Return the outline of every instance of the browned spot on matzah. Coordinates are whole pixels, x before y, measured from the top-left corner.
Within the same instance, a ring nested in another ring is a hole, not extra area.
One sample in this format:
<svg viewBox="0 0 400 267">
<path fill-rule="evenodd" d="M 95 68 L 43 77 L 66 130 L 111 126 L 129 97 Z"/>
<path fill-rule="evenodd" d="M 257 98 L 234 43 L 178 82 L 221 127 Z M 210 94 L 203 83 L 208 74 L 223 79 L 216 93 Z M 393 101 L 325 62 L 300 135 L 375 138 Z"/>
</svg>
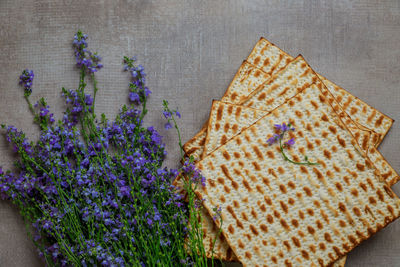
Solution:
<svg viewBox="0 0 400 267">
<path fill-rule="evenodd" d="M 209 179 L 208 178 L 208 182 L 211 187 L 215 187 L 216 186 L 214 181 Z"/>
<path fill-rule="evenodd" d="M 245 257 L 249 259 L 251 259 L 252 255 L 250 252 L 245 252 Z"/>
<path fill-rule="evenodd" d="M 228 231 L 232 234 L 234 234 L 235 230 L 234 232 L 234 227 L 231 225 L 228 226 Z"/>
<path fill-rule="evenodd" d="M 265 99 L 266 95 L 266 93 L 264 92 L 262 93 L 258 96 L 257 100 L 261 101 Z"/>
<path fill-rule="evenodd" d="M 264 212 L 266 212 L 266 208 L 264 204 L 262 204 L 261 206 L 260 204 L 260 209 Z"/>
<path fill-rule="evenodd" d="M 376 112 L 374 109 L 373 111 L 369 117 L 368 116 L 367 120 L 370 124 L 372 120 L 375 116 L 376 114 Z"/>
<path fill-rule="evenodd" d="M 218 176 L 217 180 L 220 184 L 224 184 L 225 180 L 223 178 L 219 177 Z"/>
<path fill-rule="evenodd" d="M 325 121 L 329 121 L 329 120 L 326 114 L 324 114 L 321 116 L 321 120 Z"/>
<path fill-rule="evenodd" d="M 275 210 L 274 211 L 274 215 L 276 218 L 280 218 L 281 217 L 279 212 Z"/>
<path fill-rule="evenodd" d="M 299 212 L 299 218 L 303 220 L 305 217 L 304 213 L 300 210 L 299 210 L 298 214 Z"/>
<path fill-rule="evenodd" d="M 277 258 L 274 256 L 271 257 L 272 263 L 273 261 L 276 265 L 277 261 Z"/>
<path fill-rule="evenodd" d="M 294 218 L 291 222 L 293 226 L 297 228 L 299 225 L 298 221 L 295 219 Z"/>
<path fill-rule="evenodd" d="M 268 66 L 270 63 L 270 61 L 268 57 L 264 60 L 263 64 L 264 66 Z"/>
<path fill-rule="evenodd" d="M 358 109 L 354 107 L 353 106 L 350 110 L 350 114 L 353 115 L 356 113 L 357 113 Z"/>
<path fill-rule="evenodd" d="M 315 215 L 314 214 L 314 211 L 311 209 L 307 209 L 307 213 L 311 216 Z"/>
<path fill-rule="evenodd" d="M 284 262 L 286 267 L 292 267 L 292 263 L 287 259 L 286 258 L 285 262 Z"/>
<path fill-rule="evenodd" d="M 295 189 L 296 188 L 295 184 L 291 181 L 290 182 L 289 180 L 288 185 L 291 189 Z"/>
<path fill-rule="evenodd" d="M 218 123 L 216 123 L 215 126 L 216 131 L 218 131 L 220 127 L 220 124 Z"/>
<path fill-rule="evenodd" d="M 280 166 L 278 167 L 278 171 L 280 174 L 284 174 L 285 173 L 284 169 Z"/>
<path fill-rule="evenodd" d="M 223 111 L 224 105 L 221 105 L 218 107 L 216 120 L 219 121 L 221 120 Z"/>
<path fill-rule="evenodd" d="M 394 198 L 395 195 L 394 194 L 392 190 L 386 185 L 384 185 L 384 188 L 385 192 L 390 196 L 388 197 Z"/>
<path fill-rule="evenodd" d="M 241 139 L 239 138 L 235 138 L 235 140 L 237 144 L 237 145 L 241 145 L 242 143 Z"/>
<path fill-rule="evenodd" d="M 304 173 L 308 174 L 308 171 L 306 167 L 304 166 L 300 166 L 300 169 L 302 173 Z"/>
<path fill-rule="evenodd" d="M 339 210 L 344 213 L 346 211 L 346 207 L 345 204 L 344 204 L 340 202 L 339 201 L 338 207 L 339 205 Z"/>
<path fill-rule="evenodd" d="M 229 154 L 225 149 L 223 152 L 223 155 L 226 160 L 230 160 L 230 158 L 231 158 Z"/>
<path fill-rule="evenodd" d="M 290 229 L 290 228 L 286 221 L 283 219 L 281 219 L 280 222 L 283 228 L 285 228 L 288 232 Z"/>
<path fill-rule="evenodd" d="M 382 192 L 378 189 L 377 192 L 378 197 L 380 201 L 384 201 L 384 196 Z"/>
<path fill-rule="evenodd" d="M 329 233 L 325 233 L 324 236 L 325 240 L 330 243 L 334 242 L 333 241 Z"/>
<path fill-rule="evenodd" d="M 245 179 L 242 180 L 243 184 L 250 193 L 252 190 L 252 189 L 249 184 L 247 180 Z"/>
<path fill-rule="evenodd" d="M 363 171 L 365 170 L 365 166 L 363 164 L 357 163 L 356 166 L 358 170 Z"/>
<path fill-rule="evenodd" d="M 230 126 L 228 122 L 226 124 L 225 122 L 224 128 L 224 132 L 227 133 L 229 129 Z"/>
<path fill-rule="evenodd" d="M 225 203 L 226 201 L 225 197 L 222 195 L 220 197 L 221 202 Z"/>
<path fill-rule="evenodd" d="M 286 204 L 282 201 L 280 201 L 280 204 L 282 209 L 286 214 L 288 212 L 288 208 Z"/>
<path fill-rule="evenodd" d="M 353 209 L 354 214 L 358 216 L 361 216 L 361 212 L 359 208 L 355 207 Z"/>
<path fill-rule="evenodd" d="M 229 115 L 232 114 L 233 108 L 233 106 L 231 105 L 229 105 L 227 111 Z"/>
<path fill-rule="evenodd" d="M 322 137 L 327 138 L 328 134 L 328 132 L 324 131 L 322 131 Z"/>
<path fill-rule="evenodd" d="M 232 127 L 233 132 L 236 133 L 238 129 L 238 124 L 234 124 Z"/>
<path fill-rule="evenodd" d="M 318 176 L 316 177 L 320 180 L 323 180 L 324 178 L 322 174 L 318 169 L 314 167 L 313 169 L 314 173 Z"/>
<path fill-rule="evenodd" d="M 236 158 L 240 158 L 240 153 L 236 152 L 234 152 L 234 157 Z"/>
<path fill-rule="evenodd" d="M 334 176 L 334 175 L 329 169 L 328 171 L 327 169 L 326 174 L 329 178 L 333 178 Z"/>
<path fill-rule="evenodd" d="M 318 221 L 317 219 L 316 224 L 318 228 L 318 229 L 322 229 L 323 227 L 323 225 L 321 221 L 319 219 Z"/>
<path fill-rule="evenodd" d="M 273 152 L 271 151 L 267 151 L 267 156 L 272 159 L 276 158 L 275 157 Z"/>
<path fill-rule="evenodd" d="M 264 158 L 261 152 L 257 146 L 252 146 L 253 149 L 257 156 L 259 160 L 263 160 Z"/>
<path fill-rule="evenodd" d="M 239 238 L 238 242 L 238 246 L 243 249 L 245 246 L 241 240 Z"/>
<path fill-rule="evenodd" d="M 221 169 L 224 174 L 228 179 L 232 181 L 233 179 L 230 174 L 228 168 L 227 169 L 226 165 L 221 165 Z"/>
<path fill-rule="evenodd" d="M 253 233 L 254 235 L 258 236 L 259 233 L 258 232 L 256 228 L 254 227 L 256 226 L 250 225 L 250 229 Z"/>
<path fill-rule="evenodd" d="M 364 183 L 360 182 L 359 184 L 362 189 L 366 192 L 367 192 L 367 187 Z"/>
<path fill-rule="evenodd" d="M 307 251 L 303 250 L 301 251 L 303 258 L 304 258 L 308 260 L 309 259 L 309 255 Z"/>
<path fill-rule="evenodd" d="M 346 227 L 346 225 L 345 221 L 341 220 L 339 220 L 339 225 L 342 227 Z"/>
<path fill-rule="evenodd" d="M 290 251 L 291 247 L 288 241 L 286 240 L 284 241 L 283 242 L 283 243 L 288 251 Z"/>
<path fill-rule="evenodd" d="M 376 119 L 375 126 L 375 127 L 379 127 L 381 125 L 384 118 L 384 117 L 382 114 L 377 121 Z"/>
<path fill-rule="evenodd" d="M 246 213 L 244 212 L 241 213 L 243 219 L 246 221 L 248 221 L 248 218 Z"/>
<path fill-rule="evenodd" d="M 370 198 L 369 196 L 369 202 L 374 205 L 376 205 L 377 202 L 376 202 L 375 198 L 371 196 Z"/>
<path fill-rule="evenodd" d="M 371 179 L 369 178 L 366 179 L 366 180 L 372 189 L 375 190 L 375 188 Z"/>
<path fill-rule="evenodd" d="M 235 91 L 234 93 L 232 93 L 230 97 L 233 103 L 234 101 L 235 103 L 236 98 L 238 95 Z"/>
<path fill-rule="evenodd" d="M 334 134 L 338 133 L 337 132 L 337 129 L 333 126 L 329 126 L 328 129 Z"/>
<path fill-rule="evenodd" d="M 338 183 L 335 183 L 336 188 L 341 192 L 343 191 L 343 188 L 341 184 L 337 182 Z"/>
<path fill-rule="evenodd" d="M 282 184 L 279 185 L 280 190 L 282 193 L 286 193 L 287 192 L 286 187 Z"/>
<path fill-rule="evenodd" d="M 301 245 L 299 239 L 295 238 L 297 237 L 292 237 L 292 240 L 295 246 L 297 247 L 301 247 Z"/>
<path fill-rule="evenodd" d="M 289 198 L 288 201 L 288 202 L 290 205 L 294 205 L 295 201 L 293 198 Z"/>
<path fill-rule="evenodd" d="M 329 219 L 327 214 L 322 210 L 320 210 L 320 213 L 323 218 L 325 221 L 325 222 L 329 224 Z"/>
<path fill-rule="evenodd" d="M 237 219 L 237 217 L 233 209 L 229 204 L 227 207 L 228 212 L 232 215 L 233 218 Z"/>
<path fill-rule="evenodd" d="M 231 181 L 231 183 L 232 187 L 236 190 L 238 190 L 239 185 L 238 184 L 236 181 Z"/>
<path fill-rule="evenodd" d="M 267 217 L 267 219 L 268 223 L 272 224 L 274 220 L 272 215 L 268 214 Z"/>
<path fill-rule="evenodd" d="M 315 139 L 315 143 L 319 146 L 321 145 L 321 140 L 317 139 Z"/>
<path fill-rule="evenodd" d="M 258 191 L 260 194 L 264 194 L 264 191 L 260 185 L 256 185 L 257 192 Z"/>
<path fill-rule="evenodd" d="M 224 189 L 224 191 L 229 194 L 230 192 L 229 186 L 228 188 L 225 184 Z"/>
<path fill-rule="evenodd" d="M 236 200 L 234 200 L 233 203 L 235 208 L 239 208 L 239 202 Z"/>
<path fill-rule="evenodd" d="M 331 159 L 331 154 L 328 150 L 324 150 L 324 156 L 329 159 Z"/>
<path fill-rule="evenodd" d="M 257 214 L 253 208 L 252 207 L 251 213 L 254 218 L 257 218 Z"/>
<path fill-rule="evenodd" d="M 341 256 L 339 255 L 343 255 L 342 254 L 339 248 L 335 246 L 333 246 L 333 250 L 335 251 L 336 255 Z"/>
<path fill-rule="evenodd" d="M 315 229 L 311 226 L 308 226 L 307 229 L 309 233 L 313 235 L 315 233 Z"/>
</svg>

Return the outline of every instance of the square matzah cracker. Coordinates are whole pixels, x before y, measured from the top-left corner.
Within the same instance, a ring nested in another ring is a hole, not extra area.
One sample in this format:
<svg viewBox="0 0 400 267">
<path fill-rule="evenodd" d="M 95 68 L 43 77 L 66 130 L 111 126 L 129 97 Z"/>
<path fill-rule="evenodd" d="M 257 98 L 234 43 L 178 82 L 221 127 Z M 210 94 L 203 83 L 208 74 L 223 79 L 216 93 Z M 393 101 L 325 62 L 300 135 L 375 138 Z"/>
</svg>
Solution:
<svg viewBox="0 0 400 267">
<path fill-rule="evenodd" d="M 240 102 L 240 98 L 250 91 L 255 89 L 259 85 L 267 81 L 272 75 L 285 67 L 293 58 L 273 44 L 269 42 L 264 38 L 261 38 L 253 49 L 246 61 L 242 65 L 221 100 L 225 102 L 234 103 Z M 345 90 L 320 75 L 320 77 L 339 103 L 352 118 L 356 122 L 370 130 L 374 129 L 377 133 L 376 137 L 375 146 L 378 146 L 391 127 L 393 120 L 389 117 L 355 97 Z M 184 144 L 184 152 L 189 156 L 193 156 L 197 161 L 203 153 L 204 140 L 206 137 L 206 128 L 204 125 L 200 132 Z"/>
<path fill-rule="evenodd" d="M 207 185 L 204 190 L 196 192 L 205 199 L 204 205 L 211 214 L 215 206 L 222 207 L 222 231 L 232 249 L 241 262 L 246 266 L 283 266 L 287 265 L 298 266 L 328 265 L 398 217 L 400 212 L 400 201 L 380 177 L 379 173 L 361 151 L 352 137 L 317 86 L 313 84 L 288 102 L 264 117 L 203 160 L 197 165 L 207 180 Z M 299 166 L 284 161 L 277 145 L 267 146 L 266 141 L 274 132 L 274 123 L 290 122 L 296 127 L 296 131 L 290 134 L 296 137 L 296 145 L 287 153 L 297 162 L 307 154 L 311 160 L 320 162 L 319 166 Z M 329 128 L 329 136 L 321 134 Z M 299 113 L 305 114 L 302 119 L 297 118 Z M 307 129 L 306 124 L 312 125 L 312 129 Z M 317 107 L 312 102 L 317 103 Z"/>
</svg>

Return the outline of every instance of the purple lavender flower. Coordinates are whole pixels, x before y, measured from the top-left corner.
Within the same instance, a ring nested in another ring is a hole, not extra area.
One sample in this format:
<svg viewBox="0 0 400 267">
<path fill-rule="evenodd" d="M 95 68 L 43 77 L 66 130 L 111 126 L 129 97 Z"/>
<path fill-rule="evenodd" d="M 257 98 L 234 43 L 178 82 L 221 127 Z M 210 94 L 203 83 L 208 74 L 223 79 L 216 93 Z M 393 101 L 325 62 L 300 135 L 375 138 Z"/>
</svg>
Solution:
<svg viewBox="0 0 400 267">
<path fill-rule="evenodd" d="M 93 53 L 91 52 L 87 49 L 88 45 L 86 39 L 87 41 L 88 35 L 84 34 L 80 31 L 79 30 L 75 36 L 74 35 L 73 45 L 75 49 L 75 54 L 76 62 L 78 67 L 86 69 L 89 73 L 93 73 L 96 72 L 104 66 L 99 62 L 101 61 L 101 57 L 96 54 L 98 53 Z"/>
<path fill-rule="evenodd" d="M 214 207 L 213 210 L 214 211 L 213 220 L 214 222 L 220 219 L 221 217 L 222 208 L 219 205 L 218 207 Z"/>
<path fill-rule="evenodd" d="M 171 118 L 172 115 L 171 114 L 169 111 L 164 110 L 163 113 L 164 117 L 167 119 Z"/>
<path fill-rule="evenodd" d="M 285 145 L 289 147 L 294 145 L 295 144 L 295 140 L 296 139 L 293 138 L 289 139 L 286 143 L 285 141 Z"/>
<path fill-rule="evenodd" d="M 33 70 L 29 70 L 27 69 L 23 71 L 19 78 L 19 84 L 23 86 L 25 90 L 25 94 L 24 92 L 25 97 L 29 97 L 31 95 L 32 91 L 33 80 L 34 78 L 34 74 Z"/>
<path fill-rule="evenodd" d="M 165 127 L 166 131 L 167 130 L 172 128 L 172 126 L 170 122 L 167 122 L 164 127 Z"/>
<path fill-rule="evenodd" d="M 280 139 L 280 135 L 276 134 L 275 133 L 272 137 L 267 140 L 268 144 L 271 145 L 276 142 Z"/>
</svg>

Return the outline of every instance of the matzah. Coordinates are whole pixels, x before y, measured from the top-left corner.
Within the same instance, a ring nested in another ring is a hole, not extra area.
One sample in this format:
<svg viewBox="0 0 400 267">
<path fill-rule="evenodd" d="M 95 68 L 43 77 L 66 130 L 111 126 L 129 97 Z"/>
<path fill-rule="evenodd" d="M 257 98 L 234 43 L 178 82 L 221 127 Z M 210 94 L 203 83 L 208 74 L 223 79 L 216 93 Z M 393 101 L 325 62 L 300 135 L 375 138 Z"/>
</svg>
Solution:
<svg viewBox="0 0 400 267">
<path fill-rule="evenodd" d="M 260 120 L 204 159 L 197 165 L 207 180 L 207 187 L 197 193 L 207 200 L 203 204 L 211 214 L 214 206 L 222 206 L 222 231 L 232 249 L 245 266 L 259 266 L 263 264 L 270 266 L 307 266 L 328 265 L 349 251 L 361 242 L 399 216 L 400 201 L 380 177 L 379 173 L 361 151 L 316 84 L 312 84 L 288 102 Z M 288 152 L 294 160 L 299 160 L 298 155 L 308 155 L 310 159 L 319 161 L 320 166 L 298 166 L 284 161 L 277 147 L 266 145 L 266 140 L 274 131 L 274 124 L 289 121 L 296 127 L 296 132 L 291 134 L 296 137 L 296 145 Z M 326 137 L 323 133 L 326 129 L 332 129 Z M 318 103 L 318 109 L 314 108 L 312 101 Z M 312 125 L 312 130 L 307 129 L 306 124 Z M 306 115 L 300 119 L 298 113 Z"/>
<path fill-rule="evenodd" d="M 240 100 L 234 96 L 241 95 L 247 91 L 255 89 L 254 85 L 267 81 L 269 77 L 284 67 L 289 62 L 293 59 L 292 57 L 262 37 L 252 51 L 247 60 L 238 71 L 226 92 L 222 100 L 231 103 L 238 103 Z M 393 123 L 392 119 L 360 100 L 356 98 L 343 89 L 321 76 L 320 77 L 326 84 L 330 90 L 332 90 L 335 97 L 339 97 L 338 102 L 346 105 L 345 110 L 349 109 L 350 114 L 353 119 L 372 130 L 375 125 L 379 126 L 379 130 L 376 145 L 377 147 Z M 197 161 L 203 153 L 203 144 L 206 137 L 206 128 L 204 125 L 200 132 L 193 138 L 184 144 L 185 153 L 189 156 L 193 156 Z M 264 74 L 257 71 L 264 70 Z M 247 79 L 251 79 L 250 86 Z M 250 73 L 257 73 L 257 76 Z"/>
<path fill-rule="evenodd" d="M 258 108 L 263 108 L 271 110 L 295 95 L 297 92 L 301 91 L 300 87 L 312 83 L 319 82 L 317 76 L 300 56 L 293 61 L 283 70 L 277 74 L 268 82 L 254 91 L 248 99 L 244 101 L 242 100 L 243 104 L 252 106 Z M 228 126 L 226 122 L 222 123 L 216 122 L 218 115 L 218 108 L 216 108 L 214 114 L 211 111 L 209 127 L 213 125 L 215 132 L 219 132 L 219 141 L 216 143 L 223 143 L 232 137 L 234 133 L 248 126 L 250 122 L 246 120 L 253 114 L 257 113 L 257 110 L 246 108 L 233 109 L 231 105 L 226 106 L 231 107 L 231 111 L 222 109 L 220 113 L 223 112 L 232 113 L 234 120 L 227 120 L 234 123 Z M 366 152 L 368 149 L 369 132 L 360 134 L 360 131 L 347 115 L 346 120 L 347 124 L 352 130 L 352 132 Z M 394 170 L 390 167 L 377 150 L 373 149 L 374 156 L 373 161 L 381 164 L 376 165 L 380 167 L 380 171 L 384 171 L 386 179 L 391 172 L 396 177 Z M 205 241 L 206 246 L 215 238 L 216 234 L 211 229 L 215 228 L 210 218 L 204 222 Z M 233 257 L 224 253 L 230 249 L 228 245 L 221 242 L 217 242 L 216 247 L 217 255 L 223 259 L 229 259 Z M 205 146 L 207 152 L 209 134 Z M 262 112 L 258 111 L 258 117 L 262 116 Z M 330 101 L 334 101 L 332 96 Z M 211 221 L 211 225 L 206 224 Z M 214 146 L 211 151 L 216 148 Z M 293 82 L 297 80 L 296 84 Z"/>
<path fill-rule="evenodd" d="M 268 111 L 263 111 L 239 105 L 235 105 L 218 101 L 214 101 L 211 111 L 203 156 L 206 156 L 210 152 L 222 145 L 243 129 L 254 123 L 259 118 L 268 113 Z M 353 124 L 348 122 L 347 124 L 353 127 L 351 131 L 364 151 L 367 152 L 373 161 L 384 176 L 385 179 L 391 172 L 396 173 L 373 146 L 370 152 L 368 142 L 371 134 L 367 131 L 362 131 Z M 285 90 L 285 87 L 278 86 L 280 81 L 284 81 L 288 77 L 281 76 L 276 83 L 270 83 L 270 84 L 258 89 L 259 93 L 254 93 L 255 96 L 265 92 L 271 92 L 270 89 L 273 88 L 277 91 L 275 95 L 283 96 L 282 89 Z M 206 237 L 207 243 L 214 239 L 217 233 L 209 230 L 215 226 L 209 226 L 205 224 L 205 228 L 209 229 Z M 224 255 L 223 251 L 227 251 L 228 245 L 226 244 L 218 244 L 217 250 L 222 248 L 222 252 L 220 251 L 219 255 Z M 255 97 L 247 99 L 244 103 L 249 102 L 253 105 L 262 99 Z M 267 102 L 273 103 L 269 97 L 264 100 Z M 306 66 L 302 68 L 304 74 L 308 67 Z M 309 82 L 312 80 L 312 72 L 310 72 Z M 351 120 L 346 113 L 346 119 L 347 120 Z M 299 59 L 299 63 L 303 63 L 300 57 Z M 265 107 L 268 105 L 260 105 L 260 107 Z M 291 98 L 292 94 L 286 97 Z M 298 68 L 301 64 L 297 64 Z M 326 90 L 324 94 L 328 94 Z M 295 64 L 295 61 L 290 64 Z M 254 99 L 253 102 L 249 100 Z M 276 106 L 272 106 L 271 109 L 275 107 Z M 330 98 L 333 99 L 332 95 Z"/>
<path fill-rule="evenodd" d="M 394 120 L 392 119 L 351 94 L 319 74 L 318 74 L 320 78 L 328 88 L 345 111 L 351 116 L 353 120 L 374 131 L 381 135 L 379 143 L 388 132 Z M 287 59 L 288 55 L 290 61 L 291 57 L 286 53 L 264 38 L 261 38 L 257 43 L 247 59 L 248 62 L 254 65 L 258 68 L 266 72 L 270 72 L 270 67 L 265 65 L 263 62 L 270 58 L 270 53 L 265 53 L 266 50 L 271 50 L 269 47 L 273 46 L 279 50 L 278 54 Z"/>
<path fill-rule="evenodd" d="M 244 61 L 235 76 L 221 100 L 225 102 L 237 103 L 243 99 L 242 97 L 247 95 L 254 90 L 261 84 L 266 81 L 269 77 L 283 69 L 293 58 L 275 46 L 267 46 L 262 48 L 263 55 L 268 55 L 263 64 L 263 70 L 256 69 L 248 61 Z M 203 152 L 203 147 L 206 136 L 206 123 L 195 136 L 184 144 L 183 148 L 187 156 L 193 156 L 196 161 L 200 159 Z"/>
</svg>

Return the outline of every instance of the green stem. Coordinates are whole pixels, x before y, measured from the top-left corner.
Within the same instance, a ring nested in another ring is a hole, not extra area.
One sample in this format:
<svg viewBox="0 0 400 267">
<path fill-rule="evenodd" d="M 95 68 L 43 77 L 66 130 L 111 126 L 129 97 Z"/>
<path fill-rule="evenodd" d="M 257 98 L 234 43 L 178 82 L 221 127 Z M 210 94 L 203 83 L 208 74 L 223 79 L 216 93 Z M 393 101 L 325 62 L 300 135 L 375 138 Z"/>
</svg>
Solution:
<svg viewBox="0 0 400 267">
<path fill-rule="evenodd" d="M 306 158 L 305 156 L 306 162 L 297 162 L 292 160 L 288 158 L 284 151 L 284 146 L 282 144 L 282 139 L 283 137 L 279 139 L 280 147 L 281 154 L 282 154 L 285 160 L 291 163 L 298 165 L 319 165 L 319 163 L 314 163 L 309 161 L 306 155 Z"/>
</svg>

